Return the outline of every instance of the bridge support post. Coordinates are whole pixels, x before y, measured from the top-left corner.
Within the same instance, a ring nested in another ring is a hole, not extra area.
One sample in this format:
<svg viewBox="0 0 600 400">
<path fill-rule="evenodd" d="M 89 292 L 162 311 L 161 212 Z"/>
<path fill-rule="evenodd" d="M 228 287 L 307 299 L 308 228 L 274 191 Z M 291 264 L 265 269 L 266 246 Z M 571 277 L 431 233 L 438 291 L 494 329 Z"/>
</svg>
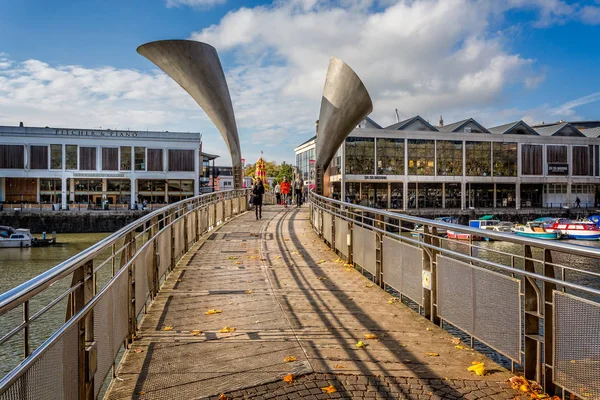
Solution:
<svg viewBox="0 0 600 400">
<path fill-rule="evenodd" d="M 349 219 L 348 218 L 347 224 L 348 228 L 347 229 L 347 239 L 346 237 L 348 248 L 348 258 L 347 262 L 348 264 L 352 264 L 354 263 L 353 258 L 353 236 L 352 232 L 353 226 L 353 222 Z M 353 213 L 352 213 L 349 208 L 347 215 L 346 213 L 347 217 L 349 213 L 351 216 Z M 342 240 L 344 240 L 343 237 Z"/>
<path fill-rule="evenodd" d="M 135 313 L 135 287 L 134 270 L 135 266 L 132 263 L 128 268 L 128 287 L 130 288 L 128 296 L 129 304 L 129 325 L 127 343 L 132 343 L 137 327 Z M 136 241 L 134 232 L 126 233 L 125 239 L 126 251 L 122 253 L 121 267 L 125 266 L 132 258 L 136 251 Z"/>
<path fill-rule="evenodd" d="M 424 289 L 428 294 L 429 299 L 430 297 L 429 306 L 430 314 L 429 319 L 434 323 L 438 325 L 440 324 L 440 320 L 437 309 L 437 254 L 440 253 L 436 250 L 432 249 L 428 252 L 425 252 L 430 259 L 428 265 L 426 263 L 426 270 L 430 273 L 423 275 L 423 283 Z M 440 241 L 436 227 L 429 226 L 431 227 L 424 227 L 424 233 L 430 233 L 425 235 L 426 243 L 429 243 L 437 248 L 440 248 Z"/>
<path fill-rule="evenodd" d="M 553 295 L 553 291 L 556 290 L 556 284 L 545 282 L 543 283 L 544 297 L 544 371 L 544 391 L 552 395 L 555 393 L 556 388 L 553 382 L 553 345 L 554 325 L 553 316 L 554 312 Z M 554 267 L 552 264 L 552 254 L 550 250 L 544 249 L 544 276 L 554 279 L 555 275 Z"/>
<path fill-rule="evenodd" d="M 533 380 L 537 382 L 541 382 L 541 344 L 539 336 L 539 330 L 540 310 L 539 305 L 541 294 L 535 282 L 532 278 L 526 277 L 525 282 L 524 294 L 525 308 L 524 335 L 525 339 L 524 350 L 524 374 L 526 379 Z M 534 265 L 531 246 L 525 244 L 524 249 L 524 263 L 525 271 L 535 273 Z"/>
</svg>

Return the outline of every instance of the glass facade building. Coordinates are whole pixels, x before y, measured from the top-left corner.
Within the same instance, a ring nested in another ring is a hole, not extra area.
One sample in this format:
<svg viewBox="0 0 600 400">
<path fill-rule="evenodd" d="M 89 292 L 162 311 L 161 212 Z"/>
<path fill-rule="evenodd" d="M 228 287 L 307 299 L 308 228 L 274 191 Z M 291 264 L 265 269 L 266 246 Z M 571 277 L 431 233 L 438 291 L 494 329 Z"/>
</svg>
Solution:
<svg viewBox="0 0 600 400">
<path fill-rule="evenodd" d="M 359 204 L 396 210 L 427 208 L 481 209 L 573 206 L 576 198 L 580 199 L 582 206 L 590 207 L 600 204 L 600 138 L 589 137 L 568 124 L 557 125 L 555 129 L 531 127 L 521 121 L 487 129 L 471 119 L 446 126 L 433 127 L 418 116 L 382 129 L 360 124 L 347 138 L 328 169 L 329 195 Z M 315 158 L 314 139 L 296 148 L 296 157 L 299 169 L 304 175 L 309 167 L 306 160 Z"/>
</svg>

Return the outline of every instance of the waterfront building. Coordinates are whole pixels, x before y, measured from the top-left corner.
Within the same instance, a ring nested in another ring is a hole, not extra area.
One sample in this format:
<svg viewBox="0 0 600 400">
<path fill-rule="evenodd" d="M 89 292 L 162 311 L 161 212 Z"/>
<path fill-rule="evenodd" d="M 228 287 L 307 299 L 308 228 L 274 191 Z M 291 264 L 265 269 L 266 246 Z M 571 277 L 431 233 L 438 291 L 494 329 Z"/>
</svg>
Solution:
<svg viewBox="0 0 600 400">
<path fill-rule="evenodd" d="M 348 136 L 329 166 L 324 181 L 330 196 L 374 207 L 401 210 L 425 208 L 493 208 L 574 207 L 578 197 L 581 207 L 593 207 L 598 201 L 597 193 L 600 189 L 600 132 L 595 124 L 583 122 L 573 123 L 563 122 L 533 127 L 520 120 L 488 129 L 472 118 L 445 125 L 433 126 L 418 115 L 384 128 L 367 118 Z M 305 181 L 310 182 L 314 179 L 315 137 L 295 148 L 296 164 Z"/>
<path fill-rule="evenodd" d="M 86 129 L 26 127 L 0 126 L 0 203 L 38 203 L 61 204 L 63 208 L 72 203 L 99 205 L 104 203 L 133 205 L 145 200 L 149 203 L 169 203 L 199 194 L 208 185 L 209 162 L 218 156 L 201 153 L 202 146 L 200 133 Z"/>
</svg>

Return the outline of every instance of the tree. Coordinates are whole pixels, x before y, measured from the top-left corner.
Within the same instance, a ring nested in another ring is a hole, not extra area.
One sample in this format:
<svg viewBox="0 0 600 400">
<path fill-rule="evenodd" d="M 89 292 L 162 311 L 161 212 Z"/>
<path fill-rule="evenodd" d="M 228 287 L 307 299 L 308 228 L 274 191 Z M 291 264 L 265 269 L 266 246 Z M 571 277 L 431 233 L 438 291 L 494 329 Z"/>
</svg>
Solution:
<svg viewBox="0 0 600 400">
<path fill-rule="evenodd" d="M 284 161 L 279 168 L 279 172 L 276 177 L 277 182 L 281 182 L 282 181 L 284 176 L 286 177 L 288 181 L 292 181 L 293 175 L 293 171 L 292 166 L 288 164 Z"/>
</svg>

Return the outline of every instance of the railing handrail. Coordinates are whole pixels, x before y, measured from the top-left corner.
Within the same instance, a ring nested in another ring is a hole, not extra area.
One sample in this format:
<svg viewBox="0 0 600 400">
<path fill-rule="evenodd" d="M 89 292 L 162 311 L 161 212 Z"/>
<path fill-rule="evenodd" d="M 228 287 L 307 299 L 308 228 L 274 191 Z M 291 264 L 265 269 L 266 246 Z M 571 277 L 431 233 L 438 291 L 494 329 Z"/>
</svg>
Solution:
<svg viewBox="0 0 600 400">
<path fill-rule="evenodd" d="M 401 214 L 388 211 L 345 202 L 319 195 L 311 191 L 310 195 L 315 197 L 322 201 L 339 205 L 348 208 L 352 208 L 371 213 L 383 215 L 392 218 L 401 220 L 405 222 L 420 224 L 457 231 L 463 233 L 469 233 L 478 236 L 483 236 L 498 240 L 527 245 L 563 252 L 567 252 L 582 256 L 600 259 L 600 251 L 598 248 L 557 242 L 525 237 L 518 237 L 515 235 L 476 228 L 455 224 L 440 222 L 425 218 L 410 216 L 406 214 Z"/>
<path fill-rule="evenodd" d="M 0 316 L 26 301 L 47 288 L 53 283 L 72 273 L 77 267 L 88 260 L 93 258 L 98 252 L 102 251 L 117 241 L 126 233 L 139 227 L 158 215 L 163 214 L 164 212 L 191 202 L 212 196 L 221 196 L 240 191 L 245 191 L 248 189 L 238 189 L 208 193 L 185 199 L 161 208 L 139 218 L 100 241 L 52 268 L 21 284 L 1 294 L 0 295 Z"/>
</svg>

